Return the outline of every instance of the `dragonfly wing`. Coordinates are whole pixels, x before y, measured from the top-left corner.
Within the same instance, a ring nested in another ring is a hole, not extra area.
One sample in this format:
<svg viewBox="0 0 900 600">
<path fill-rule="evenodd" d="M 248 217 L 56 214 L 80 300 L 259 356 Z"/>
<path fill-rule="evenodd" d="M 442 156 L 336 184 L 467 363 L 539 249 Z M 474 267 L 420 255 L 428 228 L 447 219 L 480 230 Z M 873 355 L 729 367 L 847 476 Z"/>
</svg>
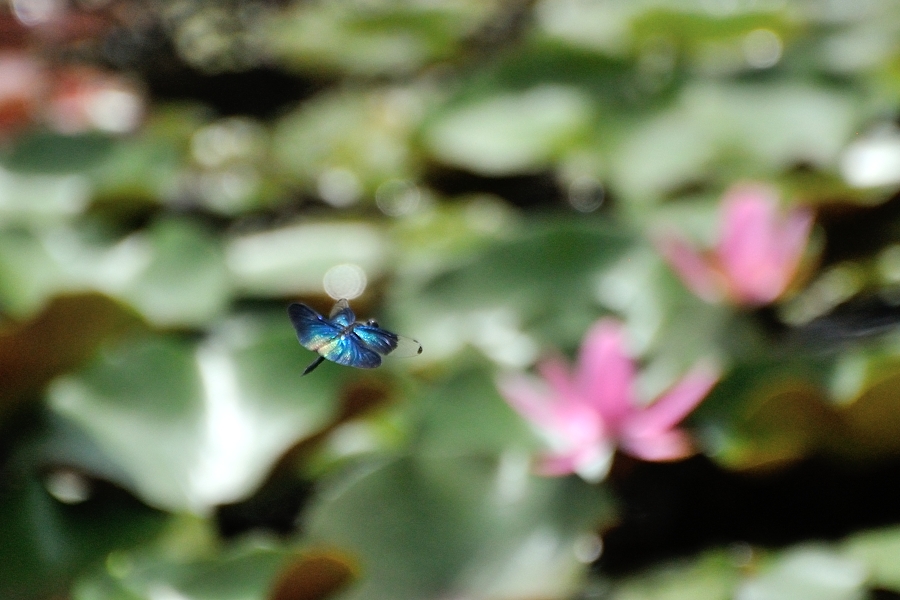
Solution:
<svg viewBox="0 0 900 600">
<path fill-rule="evenodd" d="M 345 299 L 339 299 L 333 306 L 330 312 L 329 319 L 342 328 L 350 325 L 355 322 L 356 318 L 355 314 L 349 306 L 349 302 Z"/>
<path fill-rule="evenodd" d="M 293 303 L 288 308 L 289 317 L 296 332 L 299 343 L 305 348 L 312 351 L 320 352 L 323 347 L 332 342 L 340 335 L 342 328 L 334 324 L 306 305 L 298 303 Z"/>
<path fill-rule="evenodd" d="M 353 330 L 354 333 L 365 347 L 382 355 L 386 355 L 390 353 L 397 347 L 398 337 L 397 335 L 373 325 L 357 325 Z"/>
<path fill-rule="evenodd" d="M 374 351 L 364 346 L 356 336 L 351 333 L 339 336 L 326 345 L 319 349 L 319 353 L 327 359 L 342 365 L 360 368 L 375 368 L 381 364 L 381 356 Z"/>
<path fill-rule="evenodd" d="M 366 347 L 382 355 L 389 355 L 399 357 L 408 357 L 422 354 L 422 345 L 417 341 L 407 337 L 398 335 L 376 326 L 368 325 L 357 325 L 352 332 L 357 335 Z"/>
<path fill-rule="evenodd" d="M 391 353 L 391 355 L 400 358 L 416 356 L 421 354 L 423 350 L 422 344 L 412 338 L 398 335 L 397 338 L 398 339 L 397 346 Z"/>
<path fill-rule="evenodd" d="M 341 298 L 333 305 L 329 315 L 329 318 L 333 319 L 338 313 L 345 309 L 349 309 L 349 303 L 347 299 Z"/>
</svg>

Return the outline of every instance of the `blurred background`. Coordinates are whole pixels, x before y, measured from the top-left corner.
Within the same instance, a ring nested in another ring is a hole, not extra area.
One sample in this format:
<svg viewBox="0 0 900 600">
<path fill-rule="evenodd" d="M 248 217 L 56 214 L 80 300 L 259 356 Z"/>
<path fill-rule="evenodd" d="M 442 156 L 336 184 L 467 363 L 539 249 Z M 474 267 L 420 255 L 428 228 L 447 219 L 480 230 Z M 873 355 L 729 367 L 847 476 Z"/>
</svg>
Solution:
<svg viewBox="0 0 900 600">
<path fill-rule="evenodd" d="M 890 0 L 1 0 L 0 5 L 0 598 L 32 600 L 213 600 L 900 599 L 900 6 Z M 526 381 L 547 403 L 584 400 L 539 366 L 549 355 L 602 378 L 583 340 L 599 318 L 622 324 L 624 353 L 634 359 L 633 410 L 641 411 L 698 364 L 716 365 L 718 383 L 683 422 L 695 452 L 682 460 L 649 461 L 604 421 L 586 449 L 616 454 L 590 477 L 575 467 L 550 478 L 535 465 L 574 440 L 516 404 L 501 382 Z M 424 354 L 365 371 L 327 363 L 301 379 L 314 354 L 299 346 L 285 308 L 297 300 L 324 312 L 345 296 L 359 316 L 422 342 Z"/>
</svg>

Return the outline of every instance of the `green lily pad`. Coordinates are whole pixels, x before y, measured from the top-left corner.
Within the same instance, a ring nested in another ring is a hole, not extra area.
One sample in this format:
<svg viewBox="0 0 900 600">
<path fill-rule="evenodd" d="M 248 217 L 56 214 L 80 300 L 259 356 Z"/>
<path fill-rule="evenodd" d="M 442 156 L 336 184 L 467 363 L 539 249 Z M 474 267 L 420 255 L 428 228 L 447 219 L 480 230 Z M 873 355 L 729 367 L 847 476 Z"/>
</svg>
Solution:
<svg viewBox="0 0 900 600">
<path fill-rule="evenodd" d="M 611 600 L 717 600 L 730 597 L 734 588 L 739 580 L 739 569 L 730 555 L 726 551 L 714 550 L 695 558 L 657 565 L 641 573 L 614 582 L 610 596 Z"/>
<path fill-rule="evenodd" d="M 81 430 L 123 473 L 120 483 L 130 488 L 151 505 L 173 509 L 205 512 L 213 505 L 242 499 L 258 486 L 279 456 L 291 445 L 321 429 L 334 414 L 340 372 L 324 370 L 315 377 L 300 378 L 305 361 L 286 316 L 268 321 L 233 321 L 200 347 L 170 336 L 134 338 L 107 349 L 82 371 L 56 380 L 49 389 L 51 406 L 58 415 Z"/>
<path fill-rule="evenodd" d="M 17 224 L 40 224 L 57 223 L 81 214 L 87 206 L 90 198 L 91 188 L 89 180 L 80 173 L 59 174 L 51 173 L 23 173 L 6 170 L 0 166 L 0 223 Z"/>
<path fill-rule="evenodd" d="M 469 260 L 468 264 L 451 270 L 435 278 L 429 285 L 425 292 L 449 307 L 476 307 L 491 303 L 497 298 L 525 306 L 565 299 L 568 304 L 573 304 L 592 292 L 591 276 L 620 257 L 633 243 L 628 233 L 610 223 L 551 223 L 541 224 L 508 240 L 494 242 Z"/>
<path fill-rule="evenodd" d="M 300 552 L 293 546 L 266 539 L 246 539 L 227 546 L 185 548 L 184 541 L 194 535 L 204 535 L 202 524 L 180 517 L 171 520 L 164 535 L 131 550 L 115 552 L 101 565 L 81 578 L 73 588 L 72 597 L 76 600 L 116 600 L 123 599 L 150 600 L 164 595 L 191 600 L 266 600 L 283 597 L 324 598 L 345 583 L 352 575 L 350 567 L 336 556 L 311 552 Z"/>
<path fill-rule="evenodd" d="M 585 331 L 602 311 L 597 305 L 596 288 L 598 278 L 603 271 L 625 255 L 634 242 L 626 228 L 602 220 L 564 221 L 560 220 L 546 221 L 536 219 L 520 229 L 510 231 L 503 239 L 482 240 L 479 248 L 454 257 L 448 266 L 429 264 L 430 277 L 421 275 L 408 281 L 405 289 L 400 282 L 389 306 L 398 330 L 419 340 L 425 348 L 420 363 L 441 361 L 460 352 L 467 345 L 475 346 L 501 365 L 522 368 L 532 363 L 545 345 L 568 351 L 576 348 Z"/>
<path fill-rule="evenodd" d="M 603 489 L 589 486 L 577 478 L 553 479 L 537 478 L 529 474 L 527 462 L 462 458 L 407 458 L 372 464 L 346 476 L 328 486 L 310 514 L 309 529 L 312 541 L 341 549 L 357 557 L 362 571 L 360 581 L 345 598 L 404 600 L 455 594 L 477 598 L 519 597 L 566 598 L 573 592 L 584 570 L 576 548 L 610 512 Z"/>
<path fill-rule="evenodd" d="M 862 600 L 865 596 L 865 586 L 867 575 L 865 565 L 859 560 L 841 555 L 828 548 L 811 546 L 795 548 L 778 557 L 770 568 L 756 576 L 749 579 L 739 586 L 734 596 L 735 600 L 793 600 L 797 598 L 819 598 L 823 600 Z"/>
<path fill-rule="evenodd" d="M 223 251 L 217 239 L 202 228 L 188 221 L 170 220 L 157 223 L 133 243 L 146 242 L 149 246 L 144 267 L 134 274 L 117 294 L 136 308 L 152 323 L 163 326 L 204 324 L 221 315 L 230 299 L 230 284 Z"/>
<path fill-rule="evenodd" d="M 900 567 L 896 559 L 900 552 L 900 530 L 896 527 L 867 531 L 856 534 L 847 539 L 842 545 L 844 552 L 847 557 L 861 562 L 866 565 L 868 573 L 868 582 L 871 587 L 878 587 L 896 591 L 900 591 Z"/>
<path fill-rule="evenodd" d="M 699 424 L 706 440 L 706 451 L 715 459 L 733 468 L 750 468 L 776 465 L 801 459 L 846 441 L 840 416 L 823 391 L 829 371 L 829 360 L 805 358 L 788 359 L 769 356 L 763 359 L 746 360 L 733 366 L 694 413 L 691 420 Z"/>
<path fill-rule="evenodd" d="M 93 133 L 74 135 L 65 135 L 48 132 L 34 132 L 18 140 L 11 153 L 0 160 L 8 168 L 19 171 L 50 173 L 61 173 L 81 171 L 96 165 L 109 156 L 115 145 L 114 139 L 106 135 Z"/>
<path fill-rule="evenodd" d="M 500 94 L 450 108 L 430 122 L 424 133 L 425 143 L 440 161 L 481 174 L 497 176 L 538 170 L 545 167 L 583 137 L 592 117 L 592 109 L 586 96 L 575 88 L 556 85 L 542 85 L 523 92 Z"/>
<path fill-rule="evenodd" d="M 827 168 L 836 164 L 839 153 L 852 135 L 859 116 L 851 97 L 844 93 L 826 88 L 796 83 L 734 84 L 715 84 L 697 83 L 683 88 L 673 106 L 624 133 L 620 147 L 611 149 L 611 178 L 617 188 L 630 198 L 642 201 L 657 198 L 692 182 L 705 180 L 718 168 L 729 177 L 732 162 L 740 163 L 739 174 L 773 175 L 798 162 Z"/>
<path fill-rule="evenodd" d="M 337 222 L 323 222 L 302 224 L 232 238 L 226 245 L 226 262 L 236 289 L 254 297 L 321 294 L 324 276 L 330 268 L 343 263 L 351 263 L 362 269 L 369 281 L 380 277 L 387 268 L 387 259 L 390 246 L 381 229 L 369 223 Z"/>
<path fill-rule="evenodd" d="M 140 331 L 139 319 L 119 303 L 99 294 L 82 294 L 58 297 L 48 303 L 44 310 L 32 319 L 17 323 L 6 323 L 0 331 L 0 414 L 5 415 L 22 401 L 29 399 L 36 400 L 45 386 L 54 378 L 81 365 L 94 354 L 99 346 Z"/>
<path fill-rule="evenodd" d="M 106 484 L 92 487 L 92 493 L 86 500 L 71 504 L 63 503 L 50 494 L 37 473 L 7 474 L 0 500 L 0 525 L 5 533 L 0 540 L 0 587 L 0 596 L 25 600 L 39 600 L 55 595 L 64 594 L 73 579 L 110 552 L 130 547 L 160 530 L 164 520 L 161 514 L 148 508 L 127 494 Z"/>
<path fill-rule="evenodd" d="M 412 0 L 398 3 L 360 5 L 347 1 L 314 2 L 299 4 L 292 10 L 283 12 L 271 21 L 265 39 L 268 46 L 288 65 L 307 70 L 327 70 L 372 75 L 410 72 L 432 61 L 448 57 L 457 50 L 463 38 L 474 33 L 493 13 L 493 2 L 481 2 L 472 0 L 427 2 Z"/>
<path fill-rule="evenodd" d="M 0 311 L 18 319 L 29 317 L 39 311 L 60 288 L 60 275 L 58 267 L 42 241 L 30 231 L 23 229 L 7 229 L 0 234 Z"/>
<path fill-rule="evenodd" d="M 303 104 L 276 123 L 273 141 L 275 163 L 290 180 L 297 181 L 308 190 L 315 191 L 328 202 L 337 206 L 350 205 L 365 196 L 372 197 L 379 185 L 390 180 L 410 180 L 416 173 L 416 160 L 411 143 L 412 134 L 422 111 L 423 93 L 414 89 L 386 89 L 363 92 L 346 91 L 322 96 Z"/>
<path fill-rule="evenodd" d="M 442 456 L 475 455 L 498 455 L 506 451 L 526 452 L 539 446 L 527 423 L 504 402 L 489 374 L 481 369 L 463 368 L 445 379 L 428 391 L 418 404 L 417 450 L 427 455 Z"/>
</svg>

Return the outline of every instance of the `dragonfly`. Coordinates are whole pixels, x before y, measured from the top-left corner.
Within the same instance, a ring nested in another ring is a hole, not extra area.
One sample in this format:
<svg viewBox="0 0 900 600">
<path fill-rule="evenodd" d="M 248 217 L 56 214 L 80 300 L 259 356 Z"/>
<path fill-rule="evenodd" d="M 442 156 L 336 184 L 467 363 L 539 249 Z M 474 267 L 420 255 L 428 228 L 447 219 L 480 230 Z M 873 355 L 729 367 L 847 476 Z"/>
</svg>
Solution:
<svg viewBox="0 0 900 600">
<path fill-rule="evenodd" d="M 310 373 L 326 359 L 342 365 L 360 368 L 375 368 L 381 365 L 382 357 L 390 354 L 394 356 L 413 356 L 422 353 L 422 345 L 417 341 L 382 329 L 374 319 L 363 322 L 357 321 L 355 315 L 346 299 L 340 299 L 334 305 L 327 318 L 305 304 L 293 302 L 288 308 L 288 313 L 300 344 L 305 348 L 319 354 L 315 361 L 306 368 L 302 375 Z"/>
</svg>

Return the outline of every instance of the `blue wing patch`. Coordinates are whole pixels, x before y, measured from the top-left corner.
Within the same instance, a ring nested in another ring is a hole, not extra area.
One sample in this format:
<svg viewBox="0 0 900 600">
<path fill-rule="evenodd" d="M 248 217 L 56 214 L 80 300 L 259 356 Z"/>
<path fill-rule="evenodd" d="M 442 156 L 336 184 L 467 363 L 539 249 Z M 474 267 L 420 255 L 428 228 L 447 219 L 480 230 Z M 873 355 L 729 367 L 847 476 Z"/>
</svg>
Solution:
<svg viewBox="0 0 900 600">
<path fill-rule="evenodd" d="M 358 322 L 346 299 L 340 299 L 332 308 L 327 318 L 304 304 L 294 303 L 288 307 L 288 312 L 299 342 L 304 348 L 318 353 L 319 357 L 307 367 L 303 374 L 308 374 L 326 359 L 342 365 L 368 369 L 380 366 L 384 355 L 413 356 L 422 352 L 421 343 L 380 328 L 375 321 Z"/>
<path fill-rule="evenodd" d="M 354 327 L 353 333 L 359 338 L 361 345 L 381 355 L 386 355 L 390 353 L 397 347 L 398 341 L 398 336 L 390 332 L 375 326 L 361 324 Z"/>
<path fill-rule="evenodd" d="M 330 312 L 329 319 L 331 320 L 337 325 L 341 327 L 348 327 L 356 321 L 355 313 L 350 309 L 348 301 L 345 299 L 340 299 L 335 303 Z"/>
<path fill-rule="evenodd" d="M 374 368 L 381 365 L 381 356 L 372 350 L 365 347 L 352 332 L 338 337 L 318 350 L 320 354 L 327 359 L 342 365 L 360 368 Z"/>
<path fill-rule="evenodd" d="M 298 303 L 293 303 L 288 308 L 289 316 L 296 332 L 299 343 L 308 350 L 319 352 L 322 347 L 335 340 L 342 333 L 342 328 L 329 321 L 308 306 Z"/>
</svg>

